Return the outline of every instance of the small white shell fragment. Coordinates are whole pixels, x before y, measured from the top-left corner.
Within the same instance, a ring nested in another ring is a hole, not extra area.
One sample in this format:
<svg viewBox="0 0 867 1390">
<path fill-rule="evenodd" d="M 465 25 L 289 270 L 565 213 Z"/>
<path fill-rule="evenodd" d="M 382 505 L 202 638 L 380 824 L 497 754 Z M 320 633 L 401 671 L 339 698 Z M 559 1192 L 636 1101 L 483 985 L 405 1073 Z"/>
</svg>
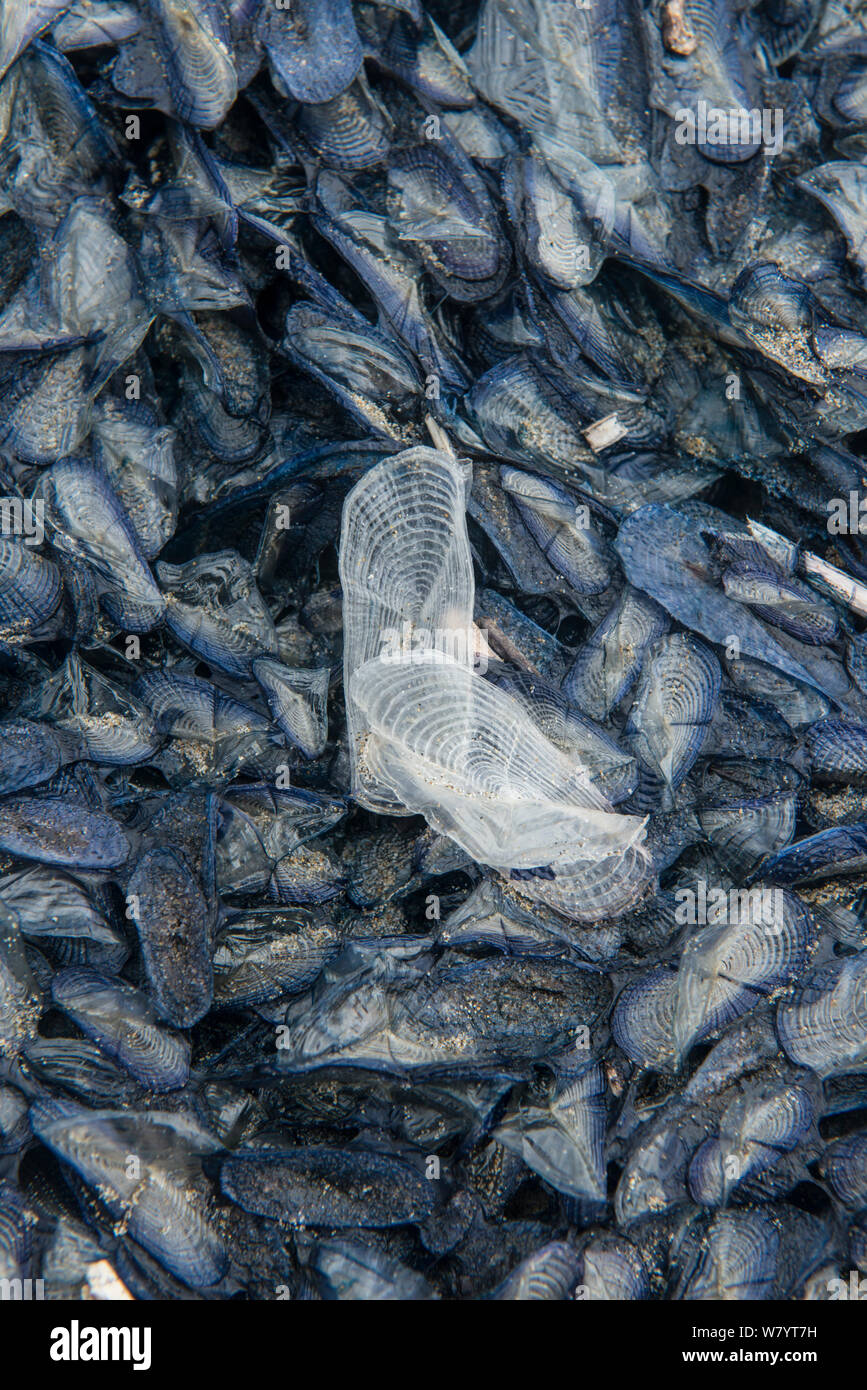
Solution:
<svg viewBox="0 0 867 1390">
<path fill-rule="evenodd" d="M 429 415 L 425 415 L 425 423 L 435 447 L 440 452 L 454 459 L 456 456 L 447 435 L 441 426 Z"/>
<path fill-rule="evenodd" d="M 598 453 L 616 443 L 626 435 L 626 429 L 619 421 L 615 412 L 594 422 L 581 432 L 594 453 Z"/>
<path fill-rule="evenodd" d="M 802 573 L 817 588 L 843 603 L 855 614 L 862 617 L 867 616 L 867 587 L 855 580 L 820 557 L 806 551 L 801 554 Z"/>
<path fill-rule="evenodd" d="M 87 1269 L 87 1283 L 92 1299 L 103 1301 L 133 1301 L 132 1295 L 107 1260 L 101 1260 L 89 1265 Z"/>
<path fill-rule="evenodd" d="M 748 517 L 747 526 L 754 540 L 759 543 L 786 574 L 794 574 L 797 567 L 799 551 L 798 545 L 770 528 L 756 522 Z"/>
</svg>

